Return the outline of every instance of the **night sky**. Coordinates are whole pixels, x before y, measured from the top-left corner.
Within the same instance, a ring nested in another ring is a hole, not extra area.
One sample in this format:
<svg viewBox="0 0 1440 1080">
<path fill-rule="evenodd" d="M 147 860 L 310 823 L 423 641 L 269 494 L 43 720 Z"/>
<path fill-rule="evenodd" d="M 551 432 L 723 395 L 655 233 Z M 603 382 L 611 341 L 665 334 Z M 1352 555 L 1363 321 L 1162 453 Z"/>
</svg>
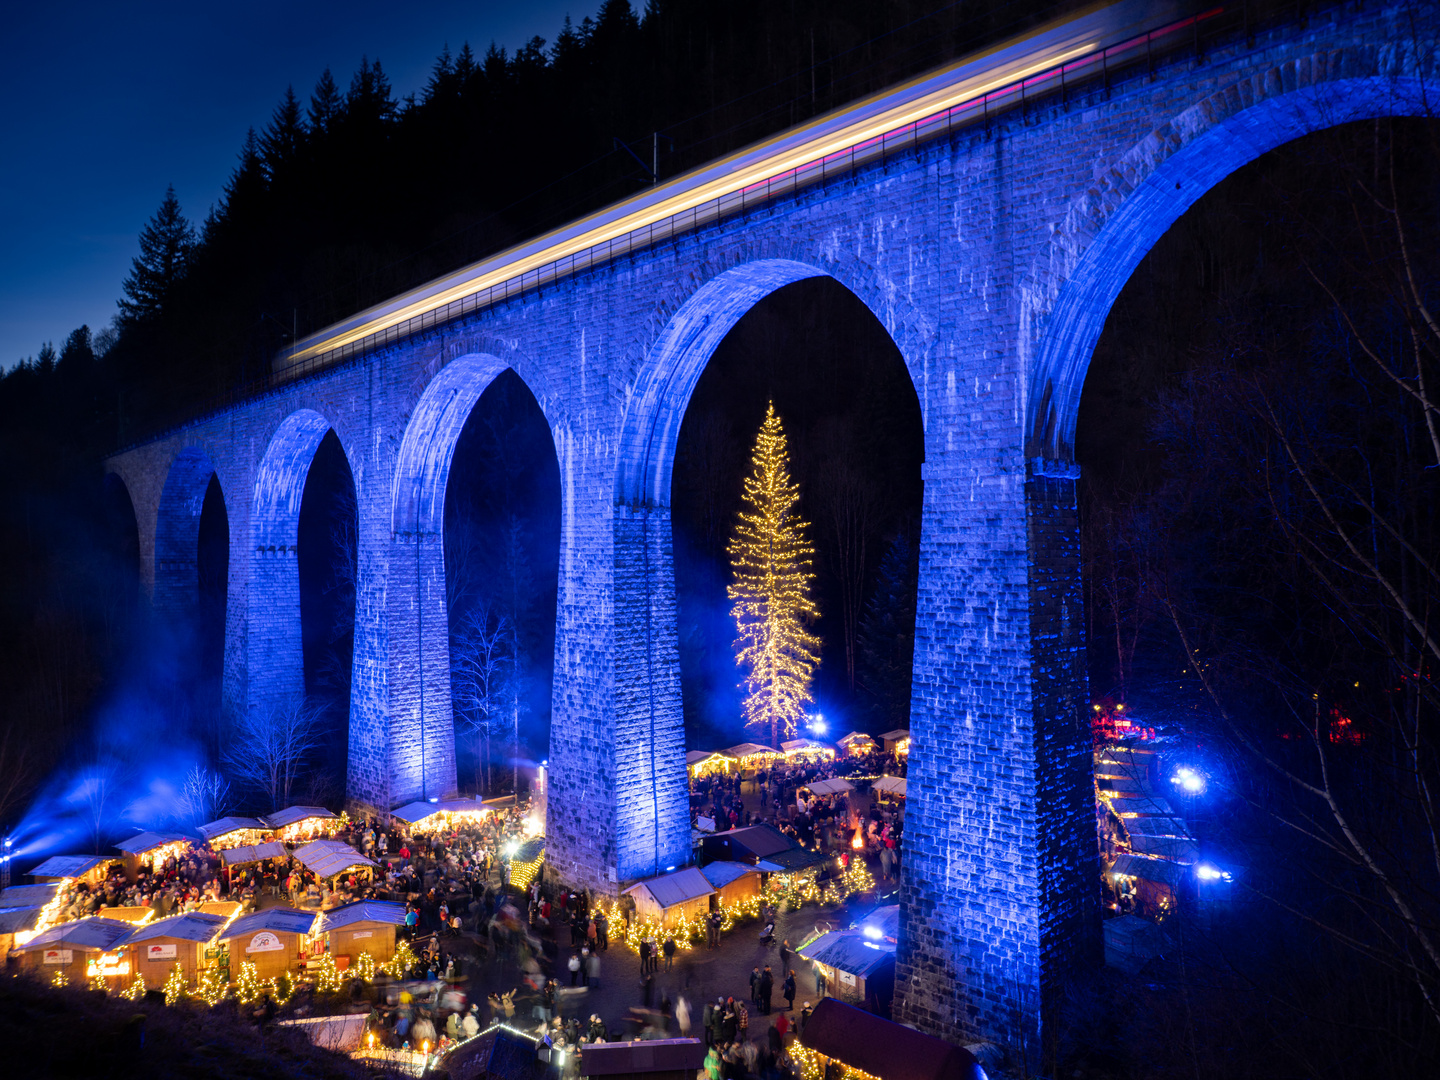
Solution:
<svg viewBox="0 0 1440 1080">
<path fill-rule="evenodd" d="M 289 83 L 304 101 L 326 65 L 344 89 L 363 55 L 380 59 L 398 98 L 421 91 L 435 57 L 447 43 L 454 52 L 467 40 L 480 55 L 492 40 L 511 51 L 536 34 L 553 41 L 567 13 L 577 22 L 594 12 L 599 0 L 474 0 L 402 5 L 355 0 L 349 3 L 277 3 L 262 0 L 241 5 L 76 3 L 63 5 L 6 5 L 0 91 L 8 105 L 0 119 L 0 351 L 0 366 L 7 367 L 85 322 L 96 332 L 109 324 L 143 225 L 173 182 L 185 213 L 197 226 L 220 196 L 248 127 L 262 128 Z"/>
</svg>

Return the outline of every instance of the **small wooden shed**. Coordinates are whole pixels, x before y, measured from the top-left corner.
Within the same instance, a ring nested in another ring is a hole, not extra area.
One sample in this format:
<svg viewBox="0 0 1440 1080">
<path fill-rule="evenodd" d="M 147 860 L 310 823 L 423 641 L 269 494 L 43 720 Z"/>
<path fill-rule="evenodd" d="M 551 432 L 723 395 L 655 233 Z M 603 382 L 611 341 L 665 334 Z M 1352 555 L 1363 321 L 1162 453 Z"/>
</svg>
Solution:
<svg viewBox="0 0 1440 1080">
<path fill-rule="evenodd" d="M 895 729 L 885 732 L 879 736 L 887 753 L 894 753 L 903 755 L 908 753 L 910 742 L 910 729 Z"/>
<path fill-rule="evenodd" d="M 96 886 L 104 881 L 112 864 L 119 864 L 124 860 L 113 856 L 76 855 L 72 856 L 53 856 L 31 870 L 29 876 L 37 882 L 80 880 L 91 886 Z"/>
<path fill-rule="evenodd" d="M 339 821 L 339 816 L 326 808 L 311 806 L 292 806 L 263 816 L 262 820 L 274 830 L 279 839 L 294 842 L 312 839 L 318 834 L 332 831 Z"/>
<path fill-rule="evenodd" d="M 652 918 L 668 929 L 687 918 L 704 917 L 710 910 L 710 897 L 715 891 L 703 873 L 695 867 L 688 867 L 681 870 L 642 881 L 623 890 L 623 894 L 632 896 L 636 905 L 636 912 L 641 919 Z"/>
<path fill-rule="evenodd" d="M 178 964 L 189 983 L 194 984 L 198 978 L 202 965 L 204 949 L 224 923 L 224 918 L 199 911 L 171 916 L 134 929 L 132 933 L 116 946 L 129 952 L 131 971 L 144 977 L 147 987 L 162 986 L 172 968 Z"/>
<path fill-rule="evenodd" d="M 396 928 L 405 922 L 405 908 L 404 904 L 373 900 L 362 900 L 321 913 L 312 930 L 311 937 L 325 936 L 330 954 L 337 958 L 348 957 L 352 969 L 361 954 L 368 954 L 378 963 L 388 962 L 395 952 Z"/>
<path fill-rule="evenodd" d="M 871 752 L 877 748 L 876 740 L 870 735 L 857 731 L 852 731 L 838 740 L 837 744 L 843 753 L 848 756 L 862 756 Z"/>
<path fill-rule="evenodd" d="M 716 891 L 716 902 L 731 905 L 759 895 L 761 891 L 762 873 L 757 866 L 731 861 L 716 861 L 702 867 L 701 872 Z"/>
<path fill-rule="evenodd" d="M 204 840 L 217 852 L 225 848 L 258 844 L 271 839 L 273 831 L 266 823 L 256 818 L 228 816 L 200 826 L 199 830 Z"/>
<path fill-rule="evenodd" d="M 260 979 L 276 977 L 285 972 L 293 972 L 302 962 L 302 956 L 308 949 L 308 937 L 316 919 L 315 913 L 285 907 L 276 907 L 236 919 L 220 931 L 219 940 L 228 945 L 232 973 L 237 974 L 246 960 L 254 962 Z"/>
<path fill-rule="evenodd" d="M 40 977 L 48 979 L 63 970 L 71 983 L 86 984 L 88 963 L 114 950 L 117 944 L 134 930 L 133 924 L 94 916 L 50 927 L 13 951 L 21 954 L 23 966 Z"/>
<path fill-rule="evenodd" d="M 127 876 L 133 879 L 142 866 L 154 866 L 156 862 L 162 863 L 171 854 L 179 854 L 189 847 L 194 840 L 188 833 L 176 831 L 162 832 L 146 831 L 114 845 L 125 857 Z"/>
</svg>

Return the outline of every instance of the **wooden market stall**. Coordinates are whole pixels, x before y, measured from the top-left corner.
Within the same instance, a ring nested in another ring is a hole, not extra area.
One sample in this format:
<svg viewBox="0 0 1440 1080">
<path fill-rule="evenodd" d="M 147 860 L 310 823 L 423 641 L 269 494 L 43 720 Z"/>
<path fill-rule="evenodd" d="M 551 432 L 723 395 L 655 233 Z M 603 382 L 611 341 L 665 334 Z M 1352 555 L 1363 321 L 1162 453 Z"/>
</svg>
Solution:
<svg viewBox="0 0 1440 1080">
<path fill-rule="evenodd" d="M 372 876 L 379 864 L 343 842 L 331 840 L 315 840 L 297 849 L 293 857 L 319 878 L 327 881 L 351 869 L 357 869 Z"/>
<path fill-rule="evenodd" d="M 37 882 L 62 882 L 72 880 L 82 881 L 91 886 L 97 886 L 105 880 L 112 865 L 120 864 L 124 860 L 114 856 L 70 855 L 66 856 L 53 856 L 30 871 L 29 876 Z"/>
<path fill-rule="evenodd" d="M 269 860 L 289 860 L 290 854 L 285 845 L 279 841 L 268 841 L 260 844 L 239 846 L 222 849 L 219 853 L 221 862 L 226 872 L 227 882 L 233 878 L 233 868 Z"/>
<path fill-rule="evenodd" d="M 42 910 L 40 906 L 33 905 L 24 907 L 0 908 L 0 959 L 6 957 L 15 945 L 17 935 L 28 941 L 33 935 Z"/>
<path fill-rule="evenodd" d="M 798 1041 L 804 1049 L 818 1056 L 820 1068 L 832 1060 L 881 1080 L 984 1080 L 985 1073 L 976 1058 L 964 1049 L 831 998 L 826 998 L 817 1004 Z"/>
<path fill-rule="evenodd" d="M 799 947 L 796 951 L 824 973 L 831 996 L 866 1006 L 882 1014 L 888 1012 L 894 992 L 896 946 L 878 933 L 846 930 L 828 932 Z"/>
<path fill-rule="evenodd" d="M 292 806 L 263 816 L 262 820 L 273 830 L 278 839 L 291 842 L 297 842 L 313 839 L 321 833 L 329 834 L 340 820 L 339 815 L 323 807 L 305 806 Z"/>
<path fill-rule="evenodd" d="M 309 934 L 317 918 L 316 913 L 278 906 L 235 919 L 219 931 L 218 940 L 228 945 L 232 973 L 238 974 L 241 966 L 247 960 L 255 962 L 259 979 L 274 978 L 285 972 L 294 973 L 309 949 Z"/>
<path fill-rule="evenodd" d="M 116 947 L 128 954 L 130 970 L 144 977 L 147 988 L 162 986 L 173 968 L 178 965 L 190 985 L 196 982 L 203 964 L 203 951 L 226 921 L 223 917 L 199 912 L 189 912 L 154 921 L 133 929 Z"/>
<path fill-rule="evenodd" d="M 876 780 L 872 786 L 872 792 L 892 798 L 905 798 L 907 794 L 907 778 L 885 775 Z"/>
<path fill-rule="evenodd" d="M 710 898 L 716 891 L 702 872 L 694 867 L 687 868 L 641 881 L 622 891 L 622 895 L 631 896 L 635 903 L 637 915 L 642 919 L 652 918 L 668 929 L 686 920 L 702 917 L 710 912 Z"/>
<path fill-rule="evenodd" d="M 809 791 L 813 796 L 826 796 L 847 795 L 855 790 L 854 784 L 843 778 L 831 778 L 816 781 L 806 784 L 797 789 L 797 799 L 801 792 Z"/>
<path fill-rule="evenodd" d="M 199 831 L 204 840 L 217 852 L 225 848 L 258 844 L 272 839 L 272 829 L 264 822 L 256 818 L 228 816 L 200 826 Z"/>
<path fill-rule="evenodd" d="M 757 866 L 735 861 L 718 861 L 707 864 L 699 869 L 716 892 L 714 899 L 716 904 L 732 905 L 760 895 L 763 871 Z"/>
<path fill-rule="evenodd" d="M 1153 918 L 1175 907 L 1181 901 L 1181 895 L 1193 872 L 1190 867 L 1180 863 L 1139 854 L 1121 854 L 1113 862 L 1110 873 L 1122 911 Z"/>
<path fill-rule="evenodd" d="M 747 742 L 726 748 L 723 752 L 735 760 L 738 769 L 752 771 L 766 768 L 785 757 L 783 753 L 765 745 L 751 742 Z"/>
<path fill-rule="evenodd" d="M 879 736 L 886 753 L 894 753 L 901 756 L 908 754 L 910 742 L 910 729 L 894 729 Z"/>
<path fill-rule="evenodd" d="M 781 747 L 785 759 L 789 761 L 807 761 L 832 760 L 836 755 L 835 748 L 817 740 L 801 738 L 782 742 Z"/>
<path fill-rule="evenodd" d="M 470 797 L 457 796 L 433 801 L 416 801 L 391 811 L 390 816 L 404 823 L 411 833 L 425 833 L 447 831 L 455 825 L 476 823 L 508 801 L 513 803 L 513 795 L 507 799 L 478 800 Z"/>
<path fill-rule="evenodd" d="M 184 853 L 195 839 L 190 834 L 178 831 L 157 832 L 146 831 L 114 845 L 125 857 L 127 876 L 133 877 L 141 867 L 161 864 L 172 855 L 178 856 Z"/>
<path fill-rule="evenodd" d="M 870 735 L 857 731 L 852 731 L 838 740 L 837 744 L 843 754 L 847 756 L 863 756 L 874 751 L 878 745 L 876 740 Z"/>
<path fill-rule="evenodd" d="M 87 970 L 92 962 L 98 962 L 102 956 L 113 952 L 115 945 L 134 930 L 134 925 L 122 921 L 93 916 L 50 927 L 37 934 L 24 944 L 15 946 L 14 951 L 20 954 L 22 967 L 43 978 L 52 979 L 62 971 L 67 981 L 84 986 L 87 979 Z"/>
<path fill-rule="evenodd" d="M 310 937 L 324 937 L 329 951 L 339 962 L 342 957 L 348 958 L 348 965 L 353 967 L 360 954 L 368 954 L 378 963 L 388 962 L 395 953 L 396 928 L 405 922 L 405 905 L 386 901 L 362 900 L 321 913 L 312 930 Z"/>
<path fill-rule="evenodd" d="M 738 764 L 736 759 L 725 751 L 706 751 L 696 750 L 687 752 L 686 757 L 687 772 L 692 780 L 712 775 L 727 773 Z"/>
</svg>

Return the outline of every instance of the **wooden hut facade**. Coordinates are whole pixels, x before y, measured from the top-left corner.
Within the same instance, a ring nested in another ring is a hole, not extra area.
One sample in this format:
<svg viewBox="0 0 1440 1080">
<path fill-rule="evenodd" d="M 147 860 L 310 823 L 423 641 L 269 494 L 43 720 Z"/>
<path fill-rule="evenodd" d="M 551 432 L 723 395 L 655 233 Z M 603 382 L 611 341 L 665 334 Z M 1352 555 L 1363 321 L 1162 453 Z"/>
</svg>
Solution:
<svg viewBox="0 0 1440 1080">
<path fill-rule="evenodd" d="M 339 964 L 341 957 L 348 958 L 348 966 L 353 967 L 361 954 L 368 954 L 378 963 L 388 962 L 394 955 L 397 929 L 405 920 L 404 904 L 373 900 L 363 900 L 323 912 L 312 929 L 311 937 L 324 936 L 329 951 Z"/>
<path fill-rule="evenodd" d="M 168 917 L 137 928 L 117 946 L 128 952 L 131 971 L 144 977 L 147 987 L 162 986 L 172 969 L 178 964 L 190 984 L 197 982 L 202 967 L 204 950 L 225 921 L 221 916 L 192 912 Z"/>
<path fill-rule="evenodd" d="M 710 898 L 715 890 L 699 869 L 688 867 L 678 871 L 642 881 L 624 890 L 622 894 L 631 896 L 635 901 L 637 915 L 642 919 L 654 919 L 667 929 L 675 926 L 687 919 L 704 917 L 710 911 Z"/>
<path fill-rule="evenodd" d="M 245 961 L 254 962 L 260 979 L 273 978 L 287 972 L 293 973 L 301 966 L 309 945 L 308 936 L 316 919 L 316 914 L 285 907 L 269 909 L 236 919 L 221 931 L 219 940 L 227 944 L 232 974 L 237 974 Z"/>
</svg>

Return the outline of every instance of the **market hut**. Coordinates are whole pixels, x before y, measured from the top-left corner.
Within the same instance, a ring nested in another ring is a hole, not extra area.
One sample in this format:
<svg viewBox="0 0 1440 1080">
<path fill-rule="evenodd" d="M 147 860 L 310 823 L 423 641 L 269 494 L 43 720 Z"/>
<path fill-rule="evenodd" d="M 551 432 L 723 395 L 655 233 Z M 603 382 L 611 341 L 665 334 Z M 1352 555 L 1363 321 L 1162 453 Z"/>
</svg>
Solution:
<svg viewBox="0 0 1440 1080">
<path fill-rule="evenodd" d="M 725 751 L 704 751 L 697 750 L 687 752 L 686 757 L 687 772 L 692 780 L 708 776 L 727 772 L 737 764 L 736 759 Z"/>
<path fill-rule="evenodd" d="M 123 861 L 113 856 L 71 855 L 52 857 L 30 871 L 29 876 L 37 882 L 62 882 L 70 880 L 84 881 L 88 885 L 95 886 L 104 881 L 111 866 Z"/>
<path fill-rule="evenodd" d="M 317 834 L 331 830 L 340 819 L 338 815 L 323 807 L 305 806 L 292 806 L 263 816 L 262 820 L 275 832 L 277 839 L 290 842 L 298 842 L 315 838 Z"/>
<path fill-rule="evenodd" d="M 102 955 L 112 953 L 116 944 L 134 930 L 132 923 L 92 916 L 51 927 L 38 933 L 26 943 L 15 947 L 14 951 L 21 955 L 23 966 L 40 976 L 52 978 L 63 972 L 68 981 L 82 983 L 87 977 L 87 969 L 93 961 L 98 963 Z"/>
<path fill-rule="evenodd" d="M 747 742 L 726 748 L 723 752 L 735 759 L 738 768 L 742 770 L 754 770 L 766 768 L 771 764 L 784 758 L 784 754 L 765 745 L 751 742 Z"/>
<path fill-rule="evenodd" d="M 704 1042 L 693 1037 L 629 1042 L 597 1042 L 583 1046 L 580 1051 L 579 1073 L 583 1077 L 604 1077 L 608 1080 L 689 1080 L 699 1071 L 702 1075 L 706 1049 Z"/>
<path fill-rule="evenodd" d="M 349 966 L 353 966 L 361 954 L 368 954 L 378 963 L 388 962 L 395 953 L 396 927 L 405 924 L 405 905 L 375 900 L 362 900 L 321 913 L 312 930 L 311 937 L 324 936 L 330 953 L 339 961 L 343 956 Z"/>
<path fill-rule="evenodd" d="M 154 921 L 136 928 L 116 945 L 116 949 L 127 953 L 130 970 L 144 977 L 147 987 L 161 986 L 174 966 L 179 965 L 188 983 L 196 982 L 203 964 L 203 955 L 205 948 L 225 922 L 224 917 L 198 912 L 189 912 Z"/>
<path fill-rule="evenodd" d="M 985 1074 L 978 1061 L 967 1050 L 854 1007 L 834 998 L 827 998 L 818 1003 L 799 1038 L 800 1056 L 813 1056 L 810 1063 L 818 1074 L 831 1060 L 882 1080 L 984 1080 Z M 805 1075 L 811 1075 L 812 1069 L 804 1069 Z"/>
<path fill-rule="evenodd" d="M 373 872 L 379 864 L 365 856 L 349 845 L 339 841 L 327 840 L 315 840 L 297 849 L 293 857 L 322 880 L 329 880 L 351 869 L 359 869 L 373 876 Z"/>
<path fill-rule="evenodd" d="M 227 881 L 231 881 L 233 868 L 271 860 L 289 860 L 290 854 L 285 845 L 279 841 L 269 841 L 255 845 L 245 845 L 224 849 L 219 852 L 220 860 L 226 872 Z"/>
<path fill-rule="evenodd" d="M 894 729 L 879 736 L 884 748 L 885 752 L 900 755 L 908 754 L 910 742 L 910 729 Z"/>
<path fill-rule="evenodd" d="M 263 910 L 234 920 L 220 930 L 218 940 L 228 945 L 232 971 L 238 972 L 241 965 L 247 960 L 255 962 L 259 979 L 277 977 L 282 973 L 293 972 L 300 963 L 309 946 L 308 936 L 316 920 L 315 913 L 284 907 Z"/>
<path fill-rule="evenodd" d="M 1120 854 L 1111 866 L 1110 875 L 1122 904 L 1122 910 L 1129 908 L 1137 914 L 1159 913 L 1178 904 L 1181 892 L 1192 871 L 1185 864 L 1140 854 Z"/>
<path fill-rule="evenodd" d="M 895 966 L 895 943 L 887 941 L 877 930 L 869 934 L 862 931 L 833 931 L 821 935 L 813 941 L 803 944 L 797 951 L 825 974 L 830 994 L 841 999 L 858 1003 L 870 1003 L 879 1011 L 887 1011 L 894 992 Z"/>
<path fill-rule="evenodd" d="M 634 899 L 638 916 L 642 919 L 655 919 L 665 928 L 669 929 L 691 919 L 703 917 L 710 911 L 710 898 L 716 891 L 702 872 L 694 867 L 686 868 L 642 881 L 622 891 Z"/>
<path fill-rule="evenodd" d="M 391 816 L 403 822 L 412 833 L 427 833 L 445 831 L 457 825 L 476 823 L 507 800 L 478 800 L 473 798 L 456 796 L 432 801 L 416 801 L 391 811 Z"/>
<path fill-rule="evenodd" d="M 7 956 L 16 943 L 17 934 L 25 941 L 33 938 L 35 929 L 40 917 L 41 907 L 33 905 L 24 907 L 0 908 L 0 958 Z"/>
<path fill-rule="evenodd" d="M 835 748 L 827 744 L 811 739 L 801 739 L 782 741 L 781 746 L 785 759 L 793 761 L 803 761 L 832 760 L 836 755 Z"/>
<path fill-rule="evenodd" d="M 877 742 L 872 736 L 858 731 L 852 731 L 838 740 L 837 744 L 844 755 L 849 756 L 863 756 L 877 749 Z"/>
<path fill-rule="evenodd" d="M 217 852 L 225 848 L 258 844 L 271 839 L 271 828 L 258 818 L 227 816 L 200 826 L 199 831 L 204 840 Z"/>
<path fill-rule="evenodd" d="M 812 795 L 821 796 L 833 796 L 851 793 L 855 790 L 852 782 L 842 778 L 833 778 L 815 781 L 804 786 L 798 791 L 809 791 Z"/>
<path fill-rule="evenodd" d="M 161 864 L 172 855 L 179 856 L 185 852 L 194 840 L 188 833 L 177 831 L 158 832 L 146 831 L 114 845 L 125 857 L 127 874 L 132 876 L 143 866 Z"/>
<path fill-rule="evenodd" d="M 700 868 L 701 872 L 716 892 L 716 901 L 727 906 L 741 903 L 761 893 L 762 872 L 757 866 L 731 861 L 717 861 Z"/>
</svg>

